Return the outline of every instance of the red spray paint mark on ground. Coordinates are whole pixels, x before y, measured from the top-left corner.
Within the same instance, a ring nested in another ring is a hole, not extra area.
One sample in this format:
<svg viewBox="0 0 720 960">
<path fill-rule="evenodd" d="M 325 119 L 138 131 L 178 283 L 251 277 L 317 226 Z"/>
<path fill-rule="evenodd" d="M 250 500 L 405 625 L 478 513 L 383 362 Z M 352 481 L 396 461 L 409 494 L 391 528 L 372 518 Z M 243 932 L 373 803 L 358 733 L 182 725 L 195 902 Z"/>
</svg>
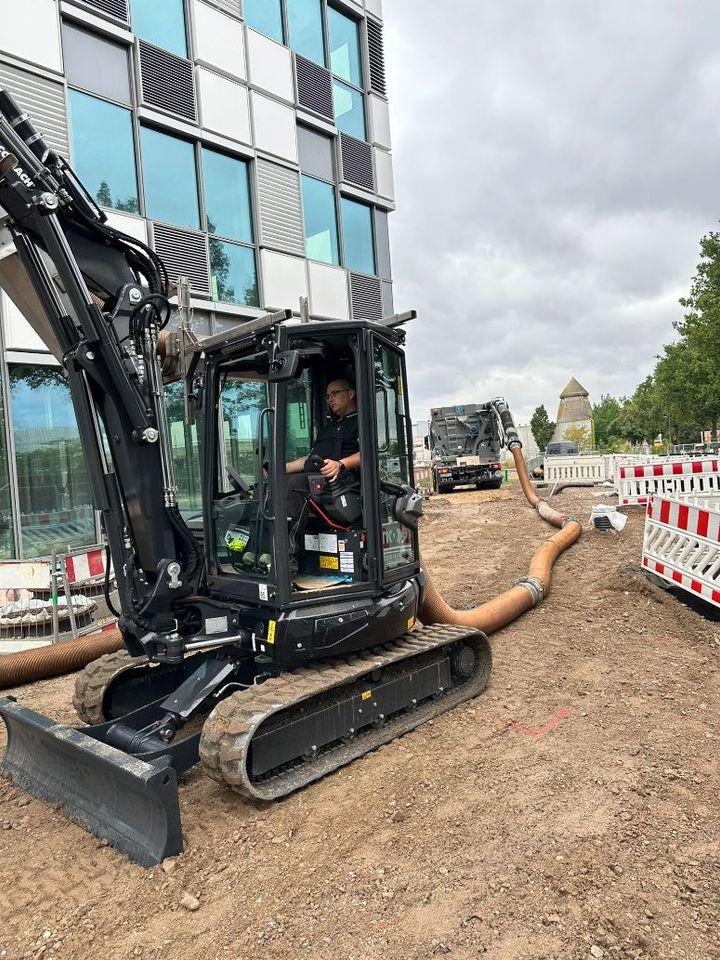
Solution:
<svg viewBox="0 0 720 960">
<path fill-rule="evenodd" d="M 542 726 L 537 728 L 530 727 L 522 725 L 514 720 L 509 720 L 508 725 L 519 732 L 528 734 L 534 737 L 538 737 L 549 731 L 562 720 L 569 716 L 569 708 L 563 706 L 558 713 Z"/>
</svg>

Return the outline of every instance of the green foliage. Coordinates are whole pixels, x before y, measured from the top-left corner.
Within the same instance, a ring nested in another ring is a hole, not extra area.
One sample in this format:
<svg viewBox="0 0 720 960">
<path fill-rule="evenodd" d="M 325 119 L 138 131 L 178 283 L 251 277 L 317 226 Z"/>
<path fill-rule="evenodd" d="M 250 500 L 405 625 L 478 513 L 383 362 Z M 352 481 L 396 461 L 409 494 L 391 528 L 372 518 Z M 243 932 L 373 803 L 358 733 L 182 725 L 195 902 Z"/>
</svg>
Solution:
<svg viewBox="0 0 720 960">
<path fill-rule="evenodd" d="M 621 422 L 623 407 L 622 402 L 608 394 L 601 395 L 600 402 L 593 406 L 593 417 L 595 432 L 595 441 L 597 446 L 602 449 L 611 446 L 611 441 L 621 439 Z"/>
<path fill-rule="evenodd" d="M 545 405 L 541 405 L 535 409 L 530 422 L 530 426 L 532 434 L 540 450 L 544 450 L 552 438 L 555 430 L 555 423 L 549 420 Z"/>
<path fill-rule="evenodd" d="M 575 425 L 564 430 L 563 440 L 565 441 L 577 443 L 580 452 L 589 449 L 592 445 L 592 432 L 586 427 Z"/>
</svg>

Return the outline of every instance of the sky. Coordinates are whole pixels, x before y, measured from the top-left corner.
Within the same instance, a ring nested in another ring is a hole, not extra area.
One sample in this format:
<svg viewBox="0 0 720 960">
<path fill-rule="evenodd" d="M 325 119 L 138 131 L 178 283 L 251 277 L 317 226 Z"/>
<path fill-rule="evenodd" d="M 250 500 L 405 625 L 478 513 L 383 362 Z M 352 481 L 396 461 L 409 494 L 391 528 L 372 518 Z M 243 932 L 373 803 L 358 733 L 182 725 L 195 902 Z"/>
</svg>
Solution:
<svg viewBox="0 0 720 960">
<path fill-rule="evenodd" d="M 575 376 L 596 403 L 602 394 L 627 395 L 651 372 L 663 344 L 670 342 L 699 258 L 699 238 L 717 227 L 720 208 L 720 5 L 716 0 L 394 0 L 384 0 L 385 40 L 397 209 L 390 217 L 395 310 L 417 309 L 419 317 L 408 325 L 407 355 L 413 420 L 425 419 L 431 406 L 484 401 L 502 394 L 522 424 L 542 402 L 554 420 L 562 388 Z"/>
</svg>

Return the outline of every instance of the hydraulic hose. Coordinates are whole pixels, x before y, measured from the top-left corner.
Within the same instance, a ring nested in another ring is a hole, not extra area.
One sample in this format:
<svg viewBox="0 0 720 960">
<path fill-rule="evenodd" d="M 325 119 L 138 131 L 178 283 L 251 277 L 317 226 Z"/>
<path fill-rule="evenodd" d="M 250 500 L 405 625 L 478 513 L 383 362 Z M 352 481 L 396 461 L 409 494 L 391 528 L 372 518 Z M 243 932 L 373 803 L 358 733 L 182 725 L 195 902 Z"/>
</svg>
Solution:
<svg viewBox="0 0 720 960">
<path fill-rule="evenodd" d="M 74 640 L 17 653 L 0 656 L 0 689 L 14 686 L 71 672 L 78 670 L 101 656 L 121 649 L 124 645 L 120 631 L 114 630 L 94 634 Z"/>
<path fill-rule="evenodd" d="M 424 599 L 419 618 L 424 624 L 451 623 L 473 627 L 489 634 L 502 628 L 542 601 L 550 592 L 553 565 L 561 554 L 578 539 L 582 531 L 581 523 L 573 517 L 556 511 L 537 495 L 530 481 L 522 452 L 522 447 L 509 410 L 503 400 L 496 400 L 494 405 L 503 427 L 524 495 L 542 518 L 552 525 L 561 529 L 542 544 L 533 557 L 527 575 L 519 579 L 509 590 L 470 610 L 456 610 L 450 607 L 439 593 L 426 570 L 427 580 Z"/>
</svg>

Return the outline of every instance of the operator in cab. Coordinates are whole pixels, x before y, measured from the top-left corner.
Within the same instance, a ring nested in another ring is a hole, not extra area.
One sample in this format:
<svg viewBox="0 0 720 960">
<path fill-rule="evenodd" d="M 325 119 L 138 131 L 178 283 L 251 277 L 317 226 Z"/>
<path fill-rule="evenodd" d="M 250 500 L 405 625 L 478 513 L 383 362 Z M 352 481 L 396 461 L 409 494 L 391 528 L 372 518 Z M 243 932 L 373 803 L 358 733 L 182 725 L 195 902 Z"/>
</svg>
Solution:
<svg viewBox="0 0 720 960">
<path fill-rule="evenodd" d="M 359 480 L 360 458 L 356 392 L 351 382 L 340 377 L 329 382 L 326 391 L 326 400 L 333 418 L 319 432 L 316 440 L 308 455 L 314 454 L 324 459 L 320 472 L 331 485 L 339 479 L 344 483 Z M 305 467 L 308 457 L 300 457 L 286 464 L 287 482 L 287 514 L 292 523 L 291 540 L 291 555 L 295 552 L 294 545 L 298 524 L 308 500 L 308 483 Z"/>
</svg>

